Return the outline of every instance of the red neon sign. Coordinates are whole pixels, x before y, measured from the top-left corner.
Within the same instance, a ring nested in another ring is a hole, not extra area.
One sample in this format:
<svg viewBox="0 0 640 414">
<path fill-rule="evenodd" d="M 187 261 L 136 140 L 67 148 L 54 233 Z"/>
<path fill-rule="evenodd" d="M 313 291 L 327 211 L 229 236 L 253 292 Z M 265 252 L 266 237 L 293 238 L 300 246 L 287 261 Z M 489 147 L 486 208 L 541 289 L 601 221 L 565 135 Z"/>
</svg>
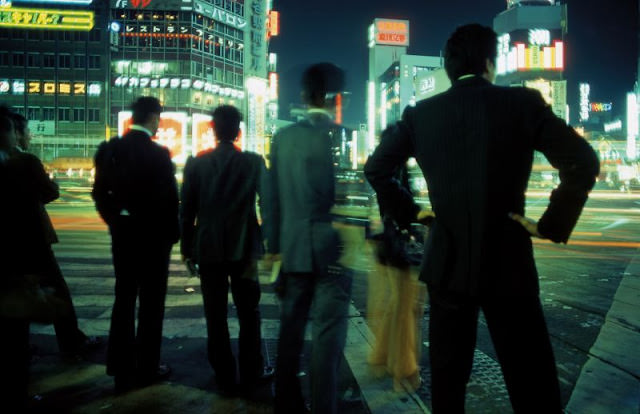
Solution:
<svg viewBox="0 0 640 414">
<path fill-rule="evenodd" d="M 131 0 L 131 3 L 134 8 L 145 8 L 150 5 L 151 1 L 152 0 Z"/>
</svg>

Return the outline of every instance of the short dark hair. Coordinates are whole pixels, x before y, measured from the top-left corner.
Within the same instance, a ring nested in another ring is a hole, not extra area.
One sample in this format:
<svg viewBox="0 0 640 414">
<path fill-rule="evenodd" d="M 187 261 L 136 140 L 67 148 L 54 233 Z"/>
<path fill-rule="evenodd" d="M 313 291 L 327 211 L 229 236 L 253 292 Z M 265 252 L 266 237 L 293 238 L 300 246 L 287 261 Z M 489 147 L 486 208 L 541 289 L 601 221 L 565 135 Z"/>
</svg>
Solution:
<svg viewBox="0 0 640 414">
<path fill-rule="evenodd" d="M 10 117 L 13 122 L 14 127 L 15 131 L 21 134 L 25 134 L 26 130 L 28 126 L 28 122 L 26 118 L 21 114 L 16 112 L 11 112 Z"/>
<path fill-rule="evenodd" d="M 304 72 L 301 81 L 302 90 L 305 94 L 309 103 L 323 102 L 327 93 L 333 93 L 342 91 L 344 89 L 345 79 L 344 71 L 337 66 L 331 63 L 324 62 L 315 64 L 307 68 Z"/>
<path fill-rule="evenodd" d="M 143 124 L 147 122 L 152 114 L 157 114 L 159 115 L 162 111 L 162 106 L 157 98 L 145 96 L 146 97 L 139 97 L 136 101 L 132 103 L 131 107 L 132 113 L 132 119 L 134 124 Z"/>
<path fill-rule="evenodd" d="M 214 110 L 212 114 L 214 125 L 214 129 L 217 139 L 223 141 L 232 141 L 236 139 L 240 130 L 240 123 L 242 119 L 242 115 L 238 109 L 231 105 L 221 105 Z"/>
<path fill-rule="evenodd" d="M 491 28 L 477 24 L 468 24 L 457 28 L 447 41 L 445 46 L 444 55 L 444 61 L 445 69 L 449 78 L 452 82 L 456 81 L 460 76 L 467 74 L 482 75 L 486 70 L 486 58 L 495 64 L 497 53 L 497 35 Z"/>
</svg>

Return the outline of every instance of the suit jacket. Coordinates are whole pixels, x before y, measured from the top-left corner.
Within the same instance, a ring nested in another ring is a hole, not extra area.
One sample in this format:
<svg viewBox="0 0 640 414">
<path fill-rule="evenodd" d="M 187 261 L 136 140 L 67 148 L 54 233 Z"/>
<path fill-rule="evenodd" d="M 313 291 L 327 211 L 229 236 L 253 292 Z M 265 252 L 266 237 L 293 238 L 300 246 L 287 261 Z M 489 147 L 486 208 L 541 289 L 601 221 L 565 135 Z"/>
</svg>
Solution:
<svg viewBox="0 0 640 414">
<path fill-rule="evenodd" d="M 92 195 L 98 211 L 112 231 L 121 223 L 120 217 L 129 216 L 128 223 L 144 235 L 148 235 L 150 240 L 174 243 L 179 239 L 178 206 L 178 193 L 174 167 L 168 150 L 154 142 L 146 133 L 136 130 L 130 130 L 119 139 L 114 138 L 101 144 L 96 152 L 95 159 L 96 172 Z"/>
<path fill-rule="evenodd" d="M 221 141 L 216 148 L 188 160 L 184 170 L 184 179 L 181 194 L 181 222 L 182 234 L 181 251 L 184 256 L 194 258 L 197 263 L 215 263 L 256 259 L 263 254 L 263 241 L 256 213 L 256 195 L 259 196 L 260 212 L 264 214 L 263 190 L 266 171 L 264 159 L 258 154 L 240 151 L 230 142 Z"/>
<path fill-rule="evenodd" d="M 35 155 L 14 150 L 4 164 L 5 176 L 5 183 L 3 187 L 3 197 L 10 201 L 3 213 L 5 243 L 7 251 L 11 252 L 8 256 L 17 267 L 17 271 L 37 270 L 35 266 L 42 256 L 47 252 L 55 234 L 49 218 L 43 205 L 59 198 L 58 185 L 50 179 L 41 162 Z"/>
<path fill-rule="evenodd" d="M 586 201 L 599 170 L 599 161 L 589 144 L 562 120 L 556 117 L 537 91 L 525 88 L 497 87 L 479 76 L 455 82 L 449 90 L 406 109 L 401 122 L 382 141 L 365 165 L 365 174 L 381 201 L 398 217 L 414 217 L 419 208 L 406 191 L 402 191 L 393 179 L 393 170 L 410 157 L 415 157 L 426 179 L 432 208 L 436 216 L 425 245 L 421 276 L 432 288 L 470 296 L 489 295 L 538 294 L 539 290 L 530 234 L 519 224 L 508 217 L 509 213 L 525 214 L 525 193 L 532 166 L 534 151 L 540 151 L 559 172 L 560 184 L 551 194 L 549 205 L 538 222 L 539 232 L 553 241 L 566 243 Z"/>
<path fill-rule="evenodd" d="M 327 266 L 336 263 L 339 258 L 342 244 L 339 235 L 332 225 L 332 217 L 330 211 L 335 202 L 335 186 L 333 158 L 329 130 L 336 126 L 325 113 L 309 113 L 308 119 L 281 129 L 274 135 L 270 156 L 270 190 L 271 204 L 269 225 L 268 250 L 273 253 L 282 253 L 282 268 L 284 272 L 323 273 L 327 271 Z"/>
</svg>

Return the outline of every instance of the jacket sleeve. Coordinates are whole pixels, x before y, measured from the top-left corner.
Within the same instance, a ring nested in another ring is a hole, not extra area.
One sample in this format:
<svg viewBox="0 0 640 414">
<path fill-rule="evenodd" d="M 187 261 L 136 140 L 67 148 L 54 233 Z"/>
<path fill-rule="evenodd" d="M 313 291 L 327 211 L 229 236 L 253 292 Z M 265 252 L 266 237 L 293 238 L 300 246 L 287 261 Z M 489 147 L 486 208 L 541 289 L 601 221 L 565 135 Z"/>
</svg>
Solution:
<svg viewBox="0 0 640 414">
<path fill-rule="evenodd" d="M 165 203 L 167 211 L 167 222 L 169 234 L 169 240 L 172 244 L 178 242 L 180 235 L 179 210 L 179 201 L 178 188 L 175 173 L 175 166 L 172 161 L 169 152 L 166 148 L 162 148 L 163 160 L 162 186 L 166 188 L 165 199 L 161 201 Z"/>
<path fill-rule="evenodd" d="M 279 164 L 278 159 L 279 135 L 276 133 L 273 138 L 273 141 L 270 153 L 270 167 L 267 173 L 265 182 L 266 189 L 262 191 L 267 194 L 266 200 L 268 205 L 263 216 L 264 228 L 267 235 L 267 252 L 274 254 L 280 253 L 280 231 L 281 227 L 280 223 L 281 219 L 280 214 L 280 191 L 278 181 L 278 172 Z"/>
<path fill-rule="evenodd" d="M 382 133 L 380 143 L 366 163 L 364 169 L 365 176 L 377 194 L 378 202 L 382 211 L 392 217 L 400 226 L 405 227 L 411 222 L 415 220 L 420 208 L 414 201 L 412 196 L 397 178 L 397 172 L 414 153 L 410 127 L 408 122 L 402 121 L 389 127 Z M 408 112 L 413 108 L 407 108 L 403 116 L 403 120 L 409 117 Z"/>
<path fill-rule="evenodd" d="M 30 168 L 33 172 L 33 184 L 36 189 L 42 203 L 45 204 L 55 200 L 59 197 L 59 186 L 48 176 L 42 163 L 35 155 L 30 157 L 32 166 Z"/>
<path fill-rule="evenodd" d="M 195 229 L 196 209 L 198 205 L 198 197 L 199 193 L 197 186 L 196 178 L 193 171 L 196 158 L 189 157 L 183 171 L 183 182 L 181 190 L 180 220 L 181 226 L 181 254 L 188 258 L 193 257 L 194 251 L 193 252 L 194 245 Z"/>
<path fill-rule="evenodd" d="M 530 100 L 526 106 L 530 126 L 534 134 L 534 148 L 543 153 L 553 167 L 559 170 L 560 185 L 551 192 L 549 204 L 538 222 L 538 231 L 544 236 L 555 242 L 566 243 L 581 213 L 590 191 L 594 186 L 596 177 L 599 173 L 599 161 L 594 151 L 589 144 L 561 119 L 556 116 L 537 91 L 527 90 L 526 100 Z"/>
<path fill-rule="evenodd" d="M 268 217 L 270 213 L 267 211 L 270 207 L 269 195 L 267 190 L 268 188 L 268 174 L 263 156 L 257 155 L 258 173 L 257 187 L 258 205 L 262 222 L 262 240 L 259 240 L 264 247 L 264 242 L 268 236 L 269 232 L 268 226 L 270 225 L 269 220 L 265 221 L 265 217 Z"/>
<path fill-rule="evenodd" d="M 113 223 L 115 218 L 120 213 L 114 203 L 110 180 L 108 177 L 108 171 L 105 170 L 108 166 L 110 156 L 109 141 L 104 141 L 99 146 L 94 157 L 94 161 L 95 173 L 93 186 L 91 194 L 95 203 L 96 209 L 104 221 L 109 225 Z"/>
</svg>

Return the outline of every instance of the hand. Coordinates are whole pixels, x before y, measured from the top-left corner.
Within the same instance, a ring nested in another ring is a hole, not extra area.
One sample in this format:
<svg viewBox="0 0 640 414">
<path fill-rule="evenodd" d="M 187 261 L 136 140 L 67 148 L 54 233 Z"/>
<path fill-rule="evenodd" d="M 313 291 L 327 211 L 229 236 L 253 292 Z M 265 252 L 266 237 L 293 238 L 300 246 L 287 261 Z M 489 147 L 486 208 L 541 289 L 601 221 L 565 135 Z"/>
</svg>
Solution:
<svg viewBox="0 0 640 414">
<path fill-rule="evenodd" d="M 435 218 L 436 217 L 435 213 L 431 210 L 422 210 L 420 211 L 419 211 L 416 217 L 416 221 L 421 224 L 428 226 L 430 226 Z"/>
<path fill-rule="evenodd" d="M 281 255 L 279 254 L 266 253 L 263 257 L 263 262 L 267 270 L 272 268 L 274 263 L 278 261 L 281 261 Z"/>
<path fill-rule="evenodd" d="M 538 228 L 538 223 L 532 219 L 519 215 L 515 213 L 509 213 L 509 217 L 520 224 L 533 236 L 544 239 L 545 237 L 539 233 Z"/>
</svg>

